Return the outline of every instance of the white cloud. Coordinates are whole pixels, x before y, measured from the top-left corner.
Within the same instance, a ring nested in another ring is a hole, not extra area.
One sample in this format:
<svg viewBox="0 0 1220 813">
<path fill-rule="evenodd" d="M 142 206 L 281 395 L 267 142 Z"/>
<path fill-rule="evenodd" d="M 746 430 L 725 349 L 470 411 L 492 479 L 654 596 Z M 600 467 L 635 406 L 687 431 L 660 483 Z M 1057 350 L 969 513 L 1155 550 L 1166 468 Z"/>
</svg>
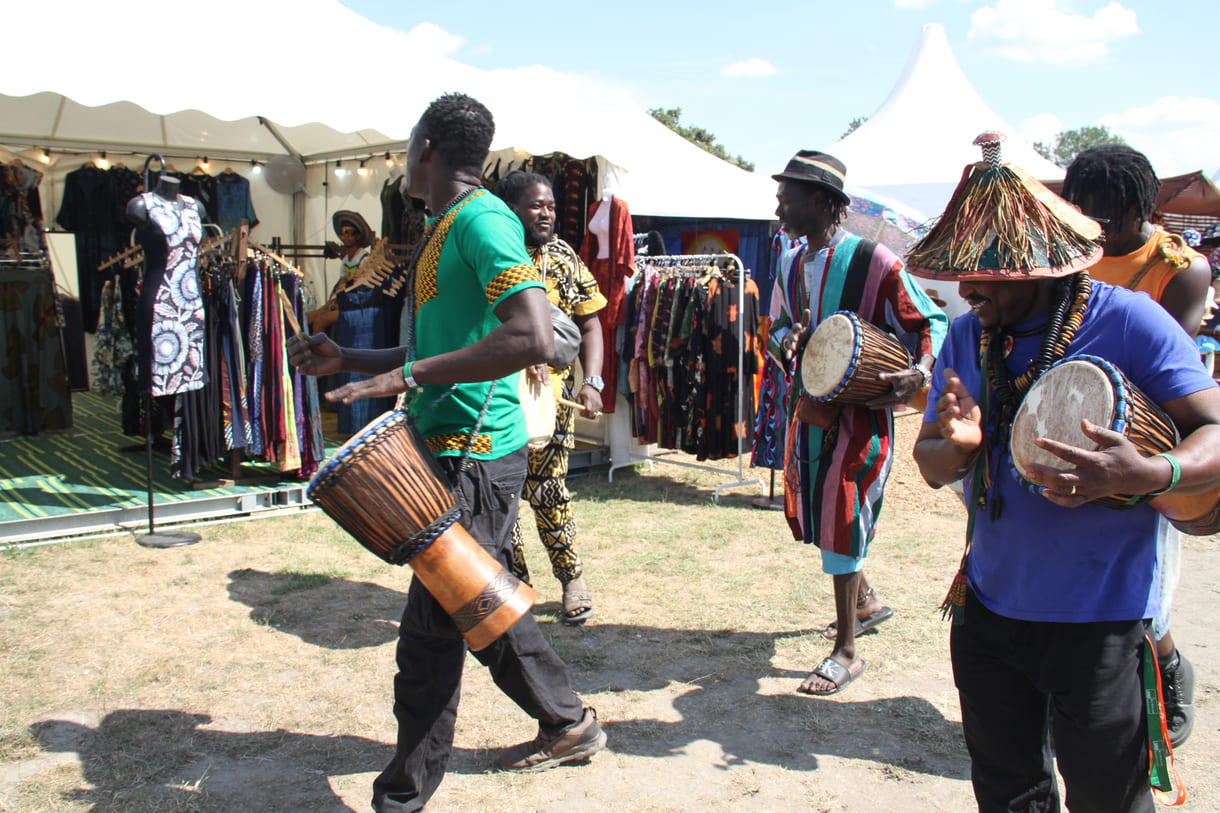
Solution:
<svg viewBox="0 0 1220 813">
<path fill-rule="evenodd" d="M 1111 2 L 1089 17 L 1059 8 L 1060 0 L 997 0 L 994 6 L 981 7 L 971 15 L 971 27 L 966 38 L 977 42 L 990 52 L 1020 62 L 1042 62 L 1067 65 L 1082 65 L 1102 60 L 1109 52 L 1109 44 L 1118 39 L 1140 33 L 1135 12 L 1125 8 L 1117 2 Z"/>
<path fill-rule="evenodd" d="M 1052 113 L 1041 113 L 1021 123 L 1018 128 L 1021 137 L 1030 144 L 1041 142 L 1049 146 L 1053 145 L 1054 137 L 1064 129 L 1062 121 Z"/>
<path fill-rule="evenodd" d="M 752 58 L 745 61 L 731 64 L 724 68 L 721 73 L 726 77 L 763 77 L 773 75 L 777 69 L 768 61 L 756 58 Z"/>
<path fill-rule="evenodd" d="M 1170 176 L 1201 170 L 1210 176 L 1220 165 L 1220 101 L 1204 98 L 1183 98 L 1168 96 L 1158 99 L 1150 105 L 1104 116 L 1098 122 L 1121 136 L 1133 147 L 1145 153 L 1159 176 Z"/>
<path fill-rule="evenodd" d="M 410 47 L 438 55 L 452 55 L 459 51 L 465 41 L 463 37 L 449 32 L 430 22 L 422 22 L 411 29 L 406 35 Z"/>
</svg>

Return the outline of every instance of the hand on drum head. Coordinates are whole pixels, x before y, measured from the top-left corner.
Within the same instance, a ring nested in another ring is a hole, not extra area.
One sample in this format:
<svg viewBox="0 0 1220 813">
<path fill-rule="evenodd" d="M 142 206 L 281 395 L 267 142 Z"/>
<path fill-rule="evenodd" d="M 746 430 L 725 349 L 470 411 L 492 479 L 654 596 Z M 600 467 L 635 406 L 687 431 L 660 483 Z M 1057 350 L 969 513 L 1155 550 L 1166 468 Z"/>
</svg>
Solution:
<svg viewBox="0 0 1220 813">
<path fill-rule="evenodd" d="M 1163 486 L 1165 463 L 1144 457 L 1132 442 L 1119 433 L 1082 419 L 1081 426 L 1084 435 L 1099 444 L 1097 451 L 1086 450 L 1044 437 L 1036 438 L 1035 444 L 1065 461 L 1070 466 L 1062 470 L 1030 462 L 1024 475 L 1028 481 L 1043 487 L 1042 495 L 1052 502 L 1065 507 L 1075 507 L 1095 499 L 1116 494 L 1147 494 Z"/>
<path fill-rule="evenodd" d="M 318 333 L 305 338 L 294 335 L 287 337 L 286 347 L 289 364 L 300 369 L 302 373 L 313 376 L 323 376 L 339 372 L 342 355 L 342 349 L 324 333 Z"/>
<path fill-rule="evenodd" d="M 945 368 L 945 385 L 937 401 L 937 421 L 941 436 L 963 454 L 972 454 L 982 445 L 981 410 L 977 402 L 952 368 Z"/>
<path fill-rule="evenodd" d="M 407 388 L 401 369 L 397 369 L 366 379 L 349 383 L 326 393 L 325 397 L 331 401 L 339 401 L 349 404 L 359 399 L 392 396 L 405 392 Z"/>
</svg>

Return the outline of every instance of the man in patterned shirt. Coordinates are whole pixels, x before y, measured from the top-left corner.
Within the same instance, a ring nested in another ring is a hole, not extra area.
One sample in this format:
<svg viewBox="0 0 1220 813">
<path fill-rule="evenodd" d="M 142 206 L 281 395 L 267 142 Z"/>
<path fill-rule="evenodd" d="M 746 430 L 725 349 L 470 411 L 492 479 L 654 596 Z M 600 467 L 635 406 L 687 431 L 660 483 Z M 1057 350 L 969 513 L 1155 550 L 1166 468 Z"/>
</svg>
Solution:
<svg viewBox="0 0 1220 813">
<path fill-rule="evenodd" d="M 498 180 L 493 191 L 516 213 L 524 228 L 526 247 L 546 286 L 548 299 L 576 322 L 581 331 L 580 365 L 584 378 L 578 391 L 575 385 L 575 364 L 558 371 L 539 364 L 524 374 L 534 374 L 545 384 L 551 375 L 561 379 L 563 399 L 582 403 L 581 415 L 592 418 L 601 414 L 604 383 L 601 375 L 603 356 L 602 334 L 598 313 L 607 303 L 595 280 L 572 247 L 554 234 L 556 204 L 550 181 L 542 175 L 515 170 Z M 592 613 L 592 598 L 583 578 L 583 564 L 574 546 L 575 522 L 566 481 L 570 449 L 574 447 L 575 409 L 559 404 L 553 436 L 544 444 L 530 448 L 528 472 L 523 495 L 533 508 L 539 534 L 546 548 L 554 575 L 563 585 L 563 622 L 574 625 L 584 623 Z M 524 539 L 518 518 L 513 537 L 513 573 L 526 582 L 530 581 L 524 554 Z"/>
<path fill-rule="evenodd" d="M 520 222 L 502 202 L 482 188 L 481 174 L 495 128 L 489 110 L 477 101 L 461 94 L 448 94 L 432 102 L 412 131 L 406 169 L 409 193 L 424 200 L 434 215 L 409 272 L 402 346 L 392 349 L 342 349 L 323 334 L 289 341 L 289 361 L 313 376 L 348 370 L 374 376 L 327 393 L 328 399 L 345 401 L 407 392 L 411 416 L 463 506 L 461 521 L 472 537 L 506 568 L 510 565 L 512 532 L 525 473 L 527 433 L 517 394 L 519 371 L 552 355 L 553 328 L 542 284 L 525 251 Z M 381 813 L 420 811 L 442 781 L 452 748 L 466 646 L 453 620 L 417 578 L 412 580 L 399 631 L 394 710 L 398 723 L 397 754 L 374 782 L 373 808 Z M 495 684 L 539 724 L 536 738 L 502 752 L 496 764 L 505 771 L 536 771 L 587 758 L 603 748 L 607 739 L 594 714 L 573 691 L 568 670 L 550 646 L 531 613 L 526 613 L 492 644 L 474 654 L 491 671 Z"/>
</svg>

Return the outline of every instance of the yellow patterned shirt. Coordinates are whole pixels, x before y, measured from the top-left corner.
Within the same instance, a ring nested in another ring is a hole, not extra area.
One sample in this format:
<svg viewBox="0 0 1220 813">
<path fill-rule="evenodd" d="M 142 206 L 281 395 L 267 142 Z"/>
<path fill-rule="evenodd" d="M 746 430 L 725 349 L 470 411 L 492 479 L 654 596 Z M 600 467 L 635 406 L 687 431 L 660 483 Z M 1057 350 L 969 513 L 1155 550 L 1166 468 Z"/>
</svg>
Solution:
<svg viewBox="0 0 1220 813">
<path fill-rule="evenodd" d="M 539 274 L 525 250 L 523 229 L 518 218 L 500 199 L 487 192 L 477 192 L 440 220 L 418 263 L 416 273 L 416 356 L 421 359 L 455 350 L 477 342 L 501 324 L 493 311 L 504 299 L 528 287 L 543 287 Z M 497 459 L 526 445 L 528 438 L 518 395 L 518 372 L 499 380 L 478 433 L 471 444 L 470 438 L 493 382 L 464 383 L 449 393 L 449 385 L 428 385 L 412 400 L 411 411 L 419 430 L 436 455 L 461 455 L 470 442 L 472 458 Z"/>
</svg>

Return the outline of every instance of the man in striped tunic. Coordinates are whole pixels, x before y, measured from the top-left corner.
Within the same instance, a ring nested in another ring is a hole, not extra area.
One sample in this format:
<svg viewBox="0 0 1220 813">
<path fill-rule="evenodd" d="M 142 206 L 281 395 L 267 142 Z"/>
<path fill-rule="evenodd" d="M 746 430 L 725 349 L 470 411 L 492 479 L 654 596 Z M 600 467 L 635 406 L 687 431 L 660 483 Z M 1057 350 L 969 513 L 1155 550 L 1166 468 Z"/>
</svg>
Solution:
<svg viewBox="0 0 1220 813">
<path fill-rule="evenodd" d="M 845 166 L 831 155 L 803 149 L 775 179 L 779 182 L 776 214 L 790 235 L 805 235 L 808 245 L 792 249 L 781 265 L 782 314 L 772 325 L 768 350 L 786 365 L 794 365 L 816 324 L 838 310 L 851 310 L 864 320 L 898 335 L 918 361 L 911 369 L 883 374 L 893 389 L 864 406 L 822 407 L 811 423 L 800 420 L 796 404 L 802 388 L 799 369 L 795 369 L 788 414 L 793 416 L 785 459 L 786 514 L 795 537 L 820 548 L 823 571 L 833 577 L 836 614 L 822 634 L 834 640 L 833 652 L 816 666 L 797 691 L 820 696 L 837 693 L 864 671 L 865 663 L 856 650 L 855 637 L 894 615 L 893 610 L 881 604 L 861 571 L 881 508 L 883 492 L 893 461 L 893 406 L 906 403 L 929 382 L 934 359 L 947 331 L 947 318 L 905 272 L 902 260 L 885 247 L 846 232 L 838 226 L 851 200 L 844 191 Z"/>
</svg>

